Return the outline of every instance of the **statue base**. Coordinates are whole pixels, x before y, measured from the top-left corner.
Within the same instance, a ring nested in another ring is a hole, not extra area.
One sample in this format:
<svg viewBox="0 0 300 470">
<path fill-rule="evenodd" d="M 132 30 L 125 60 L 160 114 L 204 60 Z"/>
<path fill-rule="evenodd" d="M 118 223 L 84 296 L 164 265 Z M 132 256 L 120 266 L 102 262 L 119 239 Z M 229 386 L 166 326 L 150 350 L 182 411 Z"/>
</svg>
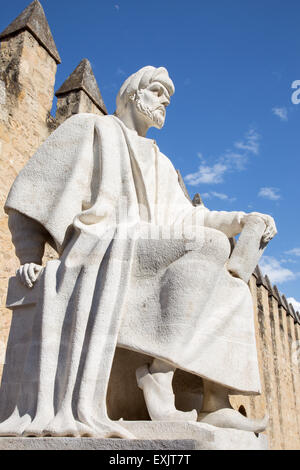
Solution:
<svg viewBox="0 0 300 470">
<path fill-rule="evenodd" d="M 268 441 L 266 435 L 226 428 L 219 428 L 204 423 L 194 422 L 123 421 L 119 423 L 138 438 L 136 439 L 115 439 L 58 437 L 0 437 L 0 450 L 109 450 L 113 451 L 118 450 L 162 450 L 268 450 Z"/>
<path fill-rule="evenodd" d="M 112 451 L 135 450 L 143 451 L 150 450 L 197 450 L 198 442 L 190 439 L 175 440 L 159 439 L 152 440 L 134 439 L 130 440 L 126 439 L 112 439 L 90 438 L 84 437 L 80 438 L 70 437 L 23 437 L 0 437 L 0 450 L 76 450 L 99 450 Z"/>
</svg>

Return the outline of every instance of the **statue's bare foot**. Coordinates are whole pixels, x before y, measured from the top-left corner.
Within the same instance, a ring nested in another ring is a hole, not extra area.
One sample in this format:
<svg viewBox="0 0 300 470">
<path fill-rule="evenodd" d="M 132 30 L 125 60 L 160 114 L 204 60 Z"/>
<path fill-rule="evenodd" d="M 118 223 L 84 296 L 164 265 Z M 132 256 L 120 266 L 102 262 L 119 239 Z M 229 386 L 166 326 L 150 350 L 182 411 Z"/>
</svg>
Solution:
<svg viewBox="0 0 300 470">
<path fill-rule="evenodd" d="M 230 428 L 252 432 L 259 433 L 265 430 L 268 424 L 269 416 L 265 415 L 263 419 L 251 419 L 244 416 L 236 410 L 228 408 L 224 408 L 208 413 L 200 413 L 198 421 L 218 427 L 225 428 Z"/>
<path fill-rule="evenodd" d="M 138 368 L 136 372 L 137 383 L 139 387 L 143 392 L 149 415 L 153 421 L 197 421 L 197 411 L 193 410 L 189 412 L 178 411 L 175 407 L 175 397 L 172 388 L 171 381 L 169 387 L 166 387 L 166 380 L 163 386 L 160 382 L 160 373 L 151 373 L 147 364 Z"/>
</svg>

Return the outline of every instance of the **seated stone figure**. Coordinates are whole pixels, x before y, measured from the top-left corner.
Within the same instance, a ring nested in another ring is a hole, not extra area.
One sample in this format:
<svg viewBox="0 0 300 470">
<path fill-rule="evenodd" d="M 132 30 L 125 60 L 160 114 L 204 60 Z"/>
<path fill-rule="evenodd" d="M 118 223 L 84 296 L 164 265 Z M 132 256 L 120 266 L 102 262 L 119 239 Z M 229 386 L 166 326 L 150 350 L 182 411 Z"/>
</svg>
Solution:
<svg viewBox="0 0 300 470">
<path fill-rule="evenodd" d="M 90 114 L 80 114 L 70 118 L 51 135 L 21 171 L 11 189 L 6 204 L 12 238 L 21 266 L 18 271 L 18 283 L 13 279 L 8 297 L 8 305 L 15 310 L 0 393 L 0 435 L 134 437 L 121 423 L 107 418 L 106 395 L 114 354 L 117 346 L 148 355 L 152 361 L 136 370 L 137 385 L 142 389 L 149 414 L 153 421 L 201 421 L 217 426 L 257 431 L 264 429 L 265 421 L 251 421 L 230 407 L 228 393 L 259 394 L 260 384 L 255 339 L 252 298 L 247 283 L 265 245 L 277 232 L 272 217 L 256 213 L 210 211 L 202 205 L 195 207 L 182 191 L 177 173 L 169 159 L 161 153 L 155 141 L 144 137 L 151 126 L 162 128 L 174 86 L 166 69 L 146 66 L 128 78 L 118 93 L 116 115 L 101 117 Z M 184 412 L 175 408 L 172 381 L 176 367 L 197 375 L 204 380 L 203 410 L 198 416 L 195 410 Z M 59 258 L 41 266 L 46 241 L 58 251 Z M 231 258 L 229 238 L 240 233 L 240 238 Z"/>
</svg>

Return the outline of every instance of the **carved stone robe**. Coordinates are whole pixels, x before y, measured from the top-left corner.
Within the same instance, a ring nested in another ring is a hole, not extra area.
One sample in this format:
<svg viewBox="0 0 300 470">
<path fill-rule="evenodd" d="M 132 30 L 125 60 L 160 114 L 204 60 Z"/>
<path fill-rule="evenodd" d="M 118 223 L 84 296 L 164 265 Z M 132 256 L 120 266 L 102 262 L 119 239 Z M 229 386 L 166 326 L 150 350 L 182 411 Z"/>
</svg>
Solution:
<svg viewBox="0 0 300 470">
<path fill-rule="evenodd" d="M 154 140 L 140 137 L 114 116 L 100 117 L 89 113 L 71 117 L 52 134 L 22 170 L 13 185 L 6 204 L 14 243 L 21 262 L 40 262 L 47 236 L 60 255 L 60 259 L 48 262 L 34 288 L 29 290 L 14 279 L 8 297 L 8 306 L 15 310 L 0 395 L 0 435 L 55 435 L 128 436 L 120 423 L 110 421 L 107 416 L 105 398 L 116 345 L 163 359 L 182 369 L 242 392 L 260 393 L 260 386 L 254 330 L 252 298 L 247 283 L 230 275 L 226 268 L 230 247 L 228 239 L 241 231 L 243 212 L 215 212 L 202 207 L 194 208 L 182 191 L 173 164 L 160 152 Z M 23 236 L 14 220 L 23 217 Z M 183 226 L 189 229 L 189 236 L 181 231 Z"/>
</svg>

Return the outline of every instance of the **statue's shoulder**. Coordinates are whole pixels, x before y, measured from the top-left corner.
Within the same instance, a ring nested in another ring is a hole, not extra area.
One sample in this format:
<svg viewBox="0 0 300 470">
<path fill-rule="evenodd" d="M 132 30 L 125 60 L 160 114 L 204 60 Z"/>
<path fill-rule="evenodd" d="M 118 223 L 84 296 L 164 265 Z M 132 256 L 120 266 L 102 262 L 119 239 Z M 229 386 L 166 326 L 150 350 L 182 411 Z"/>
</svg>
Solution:
<svg viewBox="0 0 300 470">
<path fill-rule="evenodd" d="M 107 115 L 103 116 L 91 113 L 78 113 L 65 120 L 50 136 L 47 140 L 47 142 L 58 141 L 63 138 L 64 140 L 67 135 L 70 139 L 80 140 L 91 134 L 97 128 L 102 138 L 108 135 L 114 136 L 119 129 L 112 115 Z"/>
<path fill-rule="evenodd" d="M 176 170 L 170 158 L 169 158 L 164 154 L 160 151 L 159 154 L 161 163 L 172 172 L 177 175 Z"/>
<path fill-rule="evenodd" d="M 101 116 L 96 114 L 88 113 L 81 113 L 71 118 L 71 119 L 75 119 L 80 123 L 84 125 L 89 125 L 91 124 L 97 127 L 101 130 L 106 131 L 117 132 L 121 130 L 120 123 L 119 119 L 118 119 L 113 115 L 103 115 Z"/>
<path fill-rule="evenodd" d="M 100 124 L 108 122 L 110 122 L 112 117 L 111 115 L 107 115 L 101 116 L 96 114 L 90 113 L 77 113 L 79 114 L 75 114 L 67 119 L 66 120 L 62 125 L 67 124 L 72 125 L 70 124 L 75 124 L 86 123 L 93 124 L 96 122 Z"/>
</svg>

